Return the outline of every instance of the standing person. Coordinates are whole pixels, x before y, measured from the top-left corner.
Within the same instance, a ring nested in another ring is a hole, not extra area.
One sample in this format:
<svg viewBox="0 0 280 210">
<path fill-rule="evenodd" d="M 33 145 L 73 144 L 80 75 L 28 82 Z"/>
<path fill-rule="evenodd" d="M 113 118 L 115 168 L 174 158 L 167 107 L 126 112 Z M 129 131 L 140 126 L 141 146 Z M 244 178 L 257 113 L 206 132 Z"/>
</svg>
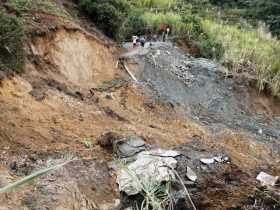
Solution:
<svg viewBox="0 0 280 210">
<path fill-rule="evenodd" d="M 168 38 L 170 31 L 170 27 L 168 26 L 166 30 L 166 37 L 168 40 Z"/>
<path fill-rule="evenodd" d="M 145 47 L 145 43 L 146 41 L 145 37 L 141 36 L 143 37 L 140 37 L 140 45 L 143 47 Z"/>
<path fill-rule="evenodd" d="M 132 39 L 133 44 L 133 48 L 136 48 L 137 46 L 137 41 L 138 37 L 137 36 L 133 36 Z"/>
<path fill-rule="evenodd" d="M 165 42 L 166 38 L 166 32 L 164 30 L 162 37 L 162 41 Z"/>
</svg>

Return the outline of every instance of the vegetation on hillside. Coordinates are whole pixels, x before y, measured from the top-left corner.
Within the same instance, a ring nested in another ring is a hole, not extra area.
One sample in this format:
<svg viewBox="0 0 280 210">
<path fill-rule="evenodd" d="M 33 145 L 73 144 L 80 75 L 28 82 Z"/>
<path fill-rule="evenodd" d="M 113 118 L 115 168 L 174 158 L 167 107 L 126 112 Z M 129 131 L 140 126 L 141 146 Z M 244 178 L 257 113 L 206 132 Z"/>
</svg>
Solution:
<svg viewBox="0 0 280 210">
<path fill-rule="evenodd" d="M 223 23 L 219 23 L 209 20 L 203 20 L 203 27 L 205 31 L 211 38 L 219 41 L 225 50 L 223 55 L 220 61 L 231 70 L 237 73 L 247 72 L 254 76 L 256 76 L 258 80 L 258 86 L 262 91 L 268 84 L 274 95 L 279 95 L 280 91 L 280 42 L 276 39 L 271 37 L 269 33 L 266 32 L 265 28 L 261 27 L 249 30 L 245 28 L 241 28 L 238 26 L 233 26 Z"/>
<path fill-rule="evenodd" d="M 0 71 L 6 71 L 6 70 L 18 72 L 22 72 L 24 64 L 25 58 L 24 41 L 28 35 L 35 25 L 42 29 L 49 26 L 44 26 L 40 25 L 40 20 L 39 20 L 33 16 L 32 12 L 42 12 L 60 16 L 65 17 L 69 17 L 69 15 L 66 11 L 62 9 L 52 1 L 46 0 L 9 0 L 4 3 L 0 3 Z"/>
<path fill-rule="evenodd" d="M 270 29 L 273 35 L 278 36 L 280 36 L 280 1 L 274 0 L 237 0 L 233 1 L 229 0 L 209 0 L 210 4 L 216 5 L 223 8 L 224 10 L 228 12 L 235 13 L 235 15 L 240 17 L 240 16 L 245 18 L 253 24 L 256 25 L 258 20 L 259 21 L 263 21 Z"/>
<path fill-rule="evenodd" d="M 13 16 L 8 15 L 0 11 L 0 70 L 9 70 L 11 69 L 17 72 L 21 71 L 24 64 L 24 51 L 23 47 L 24 35 L 24 31 L 22 26 L 18 18 Z"/>
</svg>

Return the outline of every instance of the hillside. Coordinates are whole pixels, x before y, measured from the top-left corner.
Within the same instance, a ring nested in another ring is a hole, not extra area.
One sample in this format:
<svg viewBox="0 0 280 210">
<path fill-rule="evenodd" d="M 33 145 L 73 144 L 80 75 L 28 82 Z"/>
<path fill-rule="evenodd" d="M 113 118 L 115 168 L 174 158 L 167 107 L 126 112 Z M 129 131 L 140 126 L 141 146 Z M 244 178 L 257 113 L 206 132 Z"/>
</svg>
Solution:
<svg viewBox="0 0 280 210">
<path fill-rule="evenodd" d="M 279 63 L 278 57 L 280 46 L 279 41 L 264 30 L 226 23 L 213 17 L 213 13 L 218 10 L 209 3 L 221 6 L 226 14 L 225 5 L 214 2 L 145 0 L 80 0 L 9 0 L 0 2 L 0 180 L 0 210 L 69 210 L 111 210 L 124 209 L 159 210 L 172 209 L 176 210 L 191 209 L 211 210 L 254 209 L 279 209 L 279 185 L 266 185 L 255 179 L 262 171 L 274 177 L 279 176 L 280 148 L 280 102 L 278 98 L 280 92 Z M 143 46 L 132 47 L 131 35 L 162 35 L 160 27 L 163 23 L 171 25 L 171 33 L 165 43 L 159 38 Z M 140 184 L 141 192 L 130 196 L 121 189 L 120 175 L 124 169 L 135 183 L 125 187 L 131 190 Z M 156 181 L 163 174 L 157 174 L 159 170 L 169 178 L 161 182 Z M 139 166 L 133 172 L 126 169 L 137 162 Z M 145 154 L 164 161 L 153 164 L 154 159 L 146 158 Z M 177 166 L 171 169 L 166 166 L 168 161 Z M 142 177 L 135 176 L 143 166 Z M 207 5 L 209 12 L 202 11 L 203 5 Z M 25 179 L 22 184 L 15 181 Z"/>
</svg>

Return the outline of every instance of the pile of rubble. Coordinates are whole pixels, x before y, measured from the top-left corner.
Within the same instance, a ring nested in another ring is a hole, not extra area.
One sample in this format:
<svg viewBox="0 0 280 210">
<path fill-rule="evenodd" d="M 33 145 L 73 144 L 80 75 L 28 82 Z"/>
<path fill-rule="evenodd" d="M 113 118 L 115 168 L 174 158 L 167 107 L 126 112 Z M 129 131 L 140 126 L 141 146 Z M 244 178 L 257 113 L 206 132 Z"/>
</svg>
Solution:
<svg viewBox="0 0 280 210">
<path fill-rule="evenodd" d="M 173 74 L 189 88 L 194 80 L 194 76 L 190 71 L 192 64 L 188 57 L 186 56 L 175 59 L 171 52 L 166 49 L 162 48 L 163 49 L 156 49 L 158 50 L 151 49 L 145 56 L 145 61 L 150 65 L 159 70 L 164 70 L 169 72 Z"/>
</svg>

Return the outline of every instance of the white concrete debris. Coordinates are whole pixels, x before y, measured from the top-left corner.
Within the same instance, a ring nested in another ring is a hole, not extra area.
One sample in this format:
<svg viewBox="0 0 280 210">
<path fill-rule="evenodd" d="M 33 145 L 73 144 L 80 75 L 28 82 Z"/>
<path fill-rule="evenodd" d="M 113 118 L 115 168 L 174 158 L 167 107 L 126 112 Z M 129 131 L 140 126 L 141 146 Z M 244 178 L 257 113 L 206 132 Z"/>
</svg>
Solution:
<svg viewBox="0 0 280 210">
<path fill-rule="evenodd" d="M 200 161 L 202 163 L 208 165 L 214 164 L 215 162 L 222 163 L 230 163 L 230 161 L 229 157 L 223 156 L 215 156 L 217 157 L 209 158 L 201 158 Z"/>
<path fill-rule="evenodd" d="M 181 155 L 175 151 L 159 149 L 154 149 L 156 150 L 145 151 L 138 153 L 135 157 L 136 160 L 122 167 L 119 171 L 117 177 L 117 182 L 119 186 L 119 191 L 125 192 L 128 195 L 135 195 L 141 192 L 143 188 L 143 185 L 150 183 L 151 181 L 160 183 L 164 181 L 170 181 L 176 179 L 173 171 L 177 165 L 177 161 L 174 157 Z M 195 180 L 195 173 L 190 172 L 191 179 Z"/>
<path fill-rule="evenodd" d="M 213 158 L 208 158 L 210 159 L 205 158 L 201 158 L 200 161 L 204 164 L 208 165 L 213 164 L 215 163 L 215 159 Z"/>
<path fill-rule="evenodd" d="M 264 172 L 260 172 L 256 178 L 259 181 L 264 185 L 269 186 L 275 186 L 279 179 L 279 177 L 277 176 L 275 177 L 268 174 Z"/>
</svg>

